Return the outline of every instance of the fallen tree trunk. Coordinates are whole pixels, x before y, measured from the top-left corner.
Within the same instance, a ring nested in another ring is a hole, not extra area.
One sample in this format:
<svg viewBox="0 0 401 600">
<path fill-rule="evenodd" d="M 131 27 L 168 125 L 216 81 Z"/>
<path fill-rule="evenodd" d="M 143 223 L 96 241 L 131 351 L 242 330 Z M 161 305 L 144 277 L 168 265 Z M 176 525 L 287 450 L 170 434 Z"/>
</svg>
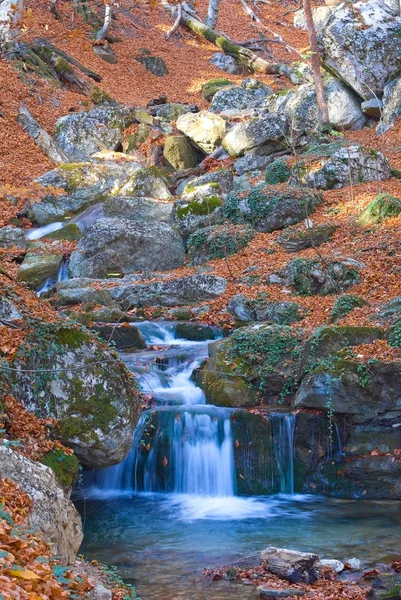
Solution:
<svg viewBox="0 0 401 600">
<path fill-rule="evenodd" d="M 18 122 L 33 140 L 52 161 L 56 164 L 61 164 L 69 161 L 68 159 L 58 144 L 40 125 L 28 110 L 24 104 L 21 104 L 19 109 Z"/>
<path fill-rule="evenodd" d="M 273 74 L 280 74 L 286 76 L 294 83 L 299 83 L 298 78 L 294 75 L 289 67 L 280 63 L 269 63 L 247 48 L 239 46 L 206 25 L 187 11 L 184 4 L 182 8 L 181 23 L 197 34 L 209 41 L 225 53 L 232 56 L 237 59 L 240 63 L 244 64 L 254 72 Z M 171 17 L 175 14 L 175 7 L 169 4 L 168 0 L 162 0 L 162 4 Z"/>
</svg>

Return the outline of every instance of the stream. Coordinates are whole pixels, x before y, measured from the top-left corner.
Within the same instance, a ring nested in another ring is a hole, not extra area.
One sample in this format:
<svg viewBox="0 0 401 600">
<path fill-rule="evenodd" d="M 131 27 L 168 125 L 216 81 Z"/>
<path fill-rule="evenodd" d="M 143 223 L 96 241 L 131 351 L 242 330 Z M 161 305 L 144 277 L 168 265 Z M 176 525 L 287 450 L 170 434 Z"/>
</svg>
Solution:
<svg viewBox="0 0 401 600">
<path fill-rule="evenodd" d="M 136 373 L 142 390 L 152 395 L 158 406 L 143 413 L 136 428 L 132 451 L 120 465 L 84 473 L 84 483 L 77 487 L 75 499 L 83 518 L 85 535 L 81 551 L 88 559 L 116 565 L 120 574 L 126 581 L 134 583 L 141 600 L 188 600 L 251 599 L 259 597 L 255 587 L 226 581 L 212 582 L 202 575 L 202 569 L 230 563 L 247 556 L 251 565 L 257 561 L 255 553 L 270 545 L 317 552 L 323 558 L 349 559 L 354 556 L 361 559 L 367 568 L 398 556 L 401 531 L 401 517 L 397 503 L 330 500 L 315 496 L 294 495 L 293 438 L 295 415 L 280 413 L 273 415 L 274 449 L 279 469 L 281 494 L 261 497 L 241 497 L 236 495 L 234 447 L 230 421 L 230 409 L 207 405 L 202 391 L 191 379 L 192 372 L 207 357 L 207 343 L 176 339 L 174 323 L 162 322 L 137 323 L 148 346 L 144 351 L 120 354 L 130 369 Z"/>
</svg>

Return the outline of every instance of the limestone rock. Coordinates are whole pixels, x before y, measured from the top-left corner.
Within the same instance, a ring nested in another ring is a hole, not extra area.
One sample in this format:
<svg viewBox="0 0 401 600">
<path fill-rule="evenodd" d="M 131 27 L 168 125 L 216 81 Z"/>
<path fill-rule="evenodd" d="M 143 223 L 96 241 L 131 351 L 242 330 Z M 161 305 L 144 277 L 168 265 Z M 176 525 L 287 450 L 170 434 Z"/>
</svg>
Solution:
<svg viewBox="0 0 401 600">
<path fill-rule="evenodd" d="M 279 146 L 280 151 L 284 146 L 278 143 L 284 141 L 285 137 L 289 134 L 289 124 L 285 115 L 272 113 L 261 117 L 257 117 L 247 121 L 234 125 L 224 138 L 222 144 L 224 149 L 232 156 L 241 156 L 246 153 L 252 153 L 264 155 L 272 154 Z"/>
<path fill-rule="evenodd" d="M 195 167 L 197 164 L 197 158 L 196 151 L 185 136 L 168 136 L 166 139 L 163 151 L 163 156 L 175 170 L 191 168 Z"/>
<path fill-rule="evenodd" d="M 127 219 L 139 222 L 149 222 L 158 221 L 168 223 L 170 219 L 171 213 L 173 208 L 173 204 L 169 202 L 161 202 L 152 198 L 132 196 L 112 196 L 104 202 L 103 207 L 104 215 L 108 217 Z"/>
<path fill-rule="evenodd" d="M 229 110 L 241 110 L 255 107 L 262 103 L 272 92 L 271 88 L 259 82 L 259 84 L 252 87 L 246 83 L 250 80 L 246 80 L 239 86 L 235 86 L 224 88 L 216 92 L 211 103 L 210 110 L 217 113 Z"/>
<path fill-rule="evenodd" d="M 29 240 L 25 236 L 25 231 L 22 229 L 14 227 L 10 225 L 8 226 L 0 227 L 0 248 L 10 248 L 14 247 L 14 246 L 23 250 L 27 249 L 29 245 Z"/>
<path fill-rule="evenodd" d="M 307 553 L 273 547 L 267 547 L 261 554 L 261 560 L 270 572 L 292 583 L 304 582 L 305 583 L 312 583 L 317 579 L 316 564 L 319 559 L 318 555 L 311 553 Z"/>
<path fill-rule="evenodd" d="M 36 290 L 40 289 L 48 279 L 57 280 L 57 276 L 63 259 L 62 253 L 46 253 L 44 249 L 42 252 L 28 252 L 25 257 L 18 271 L 18 279 L 25 282 L 32 288 Z"/>
<path fill-rule="evenodd" d="M 211 153 L 219 147 L 226 133 L 226 123 L 224 119 L 213 113 L 205 110 L 195 114 L 190 113 L 182 115 L 177 119 L 176 125 L 177 129 L 183 133 L 189 138 L 202 150 L 207 154 Z"/>
<path fill-rule="evenodd" d="M 240 75 L 244 73 L 248 72 L 247 67 L 238 62 L 234 57 L 221 53 L 214 53 L 210 62 L 215 66 L 225 72 L 231 74 Z"/>
<path fill-rule="evenodd" d="M 313 19 L 316 31 L 320 31 L 324 26 L 327 20 L 333 9 L 331 6 L 320 6 L 312 9 Z M 294 13 L 294 26 L 302 29 L 306 29 L 306 22 L 304 10 L 300 9 Z"/>
<path fill-rule="evenodd" d="M 132 196 L 157 198 L 167 200 L 173 198 L 168 188 L 166 179 L 163 174 L 155 167 L 150 167 L 148 168 L 142 168 L 136 171 L 119 190 L 119 194 L 123 196 L 125 195 Z"/>
<path fill-rule="evenodd" d="M 72 502 L 57 482 L 53 470 L 38 462 L 34 462 L 5 446 L 0 446 L 0 478 L 6 478 L 12 481 L 31 497 L 33 505 L 28 517 L 28 522 L 31 529 L 40 533 L 44 541 L 50 544 L 52 554 L 60 556 L 63 564 L 70 564 L 74 562 L 76 554 L 83 538 L 81 519 Z"/>
<path fill-rule="evenodd" d="M 123 130 L 132 123 L 134 116 L 131 108 L 117 106 L 98 106 L 90 110 L 65 116 L 57 121 L 55 127 L 55 137 L 63 151 L 68 157 L 70 161 L 79 161 L 86 160 L 93 154 L 103 149 L 112 150 L 117 150 L 123 141 Z"/>
<path fill-rule="evenodd" d="M 183 265 L 185 258 L 183 241 L 180 235 L 167 224 L 160 222 L 137 222 L 127 219 L 103 218 L 87 228 L 78 244 L 78 248 L 71 256 L 69 270 L 73 277 L 89 277 L 108 276 L 107 272 L 99 272 L 102 262 L 102 257 L 107 252 L 112 259 L 109 264 L 113 268 L 119 270 L 125 274 L 137 271 L 160 271 L 177 268 Z M 92 260 L 97 257 L 101 260 L 98 265 Z"/>
</svg>

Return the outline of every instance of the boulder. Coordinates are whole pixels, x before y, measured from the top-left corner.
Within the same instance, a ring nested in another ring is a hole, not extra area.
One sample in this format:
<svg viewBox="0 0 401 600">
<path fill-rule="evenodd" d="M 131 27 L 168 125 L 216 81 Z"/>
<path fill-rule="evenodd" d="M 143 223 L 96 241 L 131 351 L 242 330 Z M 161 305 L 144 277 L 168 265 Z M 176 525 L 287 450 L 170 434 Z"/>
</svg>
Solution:
<svg viewBox="0 0 401 600">
<path fill-rule="evenodd" d="M 59 270 L 63 260 L 63 254 L 60 252 L 50 253 L 45 250 L 27 253 L 18 271 L 18 279 L 26 283 L 32 288 L 36 290 L 40 289 L 45 283 L 49 279 L 56 281 Z"/>
<path fill-rule="evenodd" d="M 229 302 L 227 308 L 236 320 L 247 322 L 252 321 L 263 321 L 271 324 L 286 325 L 290 325 L 303 319 L 308 314 L 308 310 L 298 303 L 290 302 L 267 302 L 265 298 L 247 299 L 243 294 L 239 294 L 232 297 Z"/>
<path fill-rule="evenodd" d="M 224 138 L 222 144 L 224 149 L 232 156 L 241 156 L 247 153 L 264 155 L 268 155 L 278 149 L 281 150 L 284 148 L 284 140 L 289 133 L 289 124 L 287 118 L 282 114 L 271 113 L 261 117 L 257 117 L 234 125 Z"/>
<path fill-rule="evenodd" d="M 235 75 L 240 75 L 249 72 L 248 68 L 244 65 L 238 62 L 234 57 L 221 53 L 214 53 L 211 60 L 211 64 L 215 66 L 221 70 L 227 73 Z"/>
<path fill-rule="evenodd" d="M 116 150 L 122 145 L 124 129 L 133 122 L 134 116 L 132 109 L 125 107 L 124 106 L 98 106 L 87 111 L 64 116 L 57 121 L 55 127 L 55 137 L 59 145 L 70 161 L 78 161 L 87 160 L 93 154 L 103 149 Z"/>
<path fill-rule="evenodd" d="M 209 227 L 218 223 L 222 217 L 222 212 L 221 208 L 223 204 L 223 199 L 215 193 L 192 201 L 178 200 L 173 205 L 170 219 L 172 226 L 178 229 L 185 240 L 193 233 L 198 231 L 201 228 Z M 212 191 L 208 185 L 201 187 L 205 187 L 210 191 Z"/>
<path fill-rule="evenodd" d="M 27 249 L 29 245 L 29 240 L 25 236 L 26 232 L 22 229 L 14 227 L 10 225 L 8 226 L 0 227 L 0 248 L 4 248 L 8 249 L 14 247 L 19 248 L 23 250 Z"/>
<path fill-rule="evenodd" d="M 125 153 L 129 155 L 135 155 L 135 153 L 139 148 L 142 144 L 149 140 L 155 141 L 159 135 L 159 132 L 151 125 L 147 123 L 142 123 L 140 122 L 137 126 L 136 130 L 131 134 L 126 136 L 123 142 L 122 147 Z"/>
<path fill-rule="evenodd" d="M 202 95 L 203 99 L 210 102 L 213 98 L 216 93 L 225 87 L 234 85 L 235 83 L 225 78 L 215 78 L 208 81 L 202 85 Z"/>
<path fill-rule="evenodd" d="M 129 196 L 148 197 L 168 200 L 172 198 L 172 196 L 168 188 L 167 180 L 163 173 L 156 167 L 150 167 L 146 168 L 140 168 L 129 178 L 123 186 L 121 186 L 118 193 L 122 196 Z"/>
<path fill-rule="evenodd" d="M 367 305 L 367 302 L 362 298 L 358 296 L 350 294 L 346 294 L 344 295 L 340 295 L 335 301 L 332 310 L 330 314 L 330 322 L 334 323 L 348 314 L 353 310 Z"/>
<path fill-rule="evenodd" d="M 141 48 L 139 55 L 134 58 L 139 63 L 149 72 L 158 77 L 163 77 L 168 74 L 168 70 L 164 59 L 158 56 L 153 56 L 149 50 L 145 48 Z"/>
<path fill-rule="evenodd" d="M 264 169 L 273 159 L 269 156 L 260 156 L 250 154 L 252 155 L 246 155 L 236 160 L 234 164 L 236 172 L 240 175 L 254 171 L 260 171 Z"/>
<path fill-rule="evenodd" d="M 320 168 L 315 165 L 311 168 L 301 163 L 298 169 L 296 164 L 293 170 L 293 176 L 291 183 L 296 184 L 307 185 L 316 189 L 337 189 L 354 184 L 365 183 L 371 181 L 383 181 L 391 178 L 392 174 L 389 162 L 383 154 L 371 148 L 367 148 L 355 145 L 335 150 L 331 156 L 322 157 L 320 160 Z"/>
<path fill-rule="evenodd" d="M 169 122 L 177 120 L 179 116 L 188 113 L 198 112 L 198 108 L 196 106 L 187 104 L 173 102 L 159 105 L 151 108 L 151 114 L 156 117 L 160 120 Z"/>
<path fill-rule="evenodd" d="M 300 230 L 300 229 L 294 227 L 286 228 L 281 235 L 277 238 L 276 243 L 282 247 L 287 252 L 297 252 L 312 247 L 317 247 L 326 242 L 330 241 L 337 228 L 335 225 L 327 224 Z"/>
<path fill-rule="evenodd" d="M 334 294 L 347 289 L 360 282 L 359 270 L 361 266 L 358 262 L 351 259 L 333 260 L 327 260 L 324 264 L 319 260 L 297 258 L 291 261 L 279 272 L 273 275 L 269 276 L 268 281 L 272 284 L 278 284 L 292 287 L 295 293 L 302 296 Z"/>
<path fill-rule="evenodd" d="M 312 9 L 313 19 L 316 31 L 320 31 L 324 26 L 327 20 L 333 9 L 333 6 L 319 6 Z M 302 29 L 306 29 L 306 22 L 304 10 L 300 9 L 295 12 L 294 17 L 294 26 Z"/>
<path fill-rule="evenodd" d="M 252 225 L 260 232 L 270 232 L 284 228 L 302 221 L 313 212 L 322 200 L 321 194 L 307 191 L 294 186 L 288 186 L 279 189 L 262 184 L 253 188 L 247 195 L 242 194 L 231 194 L 227 199 L 225 207 L 225 217 L 236 223 L 247 222 Z"/>
<path fill-rule="evenodd" d="M 250 226 L 246 225 L 223 224 L 221 225 L 213 225 L 208 227 L 204 227 L 193 232 L 189 237 L 187 243 L 188 253 L 191 265 L 202 265 L 210 260 L 226 258 L 229 256 L 238 252 L 249 244 L 253 238 L 255 232 Z"/>
<path fill-rule="evenodd" d="M 293 135 L 298 136 L 318 130 L 319 124 L 317 101 L 315 88 L 314 84 L 305 84 L 289 91 L 285 94 L 280 93 L 270 96 L 265 103 L 271 111 L 286 116 L 291 125 Z M 324 80 L 324 87 L 330 123 L 333 127 L 341 131 L 345 129 L 361 129 L 367 121 L 361 109 L 360 101 L 354 93 L 342 82 L 330 76 L 326 76 Z"/>
<path fill-rule="evenodd" d="M 197 177 L 192 177 L 186 180 L 177 186 L 177 195 L 181 195 L 181 198 L 188 201 L 201 198 L 212 193 L 217 193 L 221 195 L 225 195 L 231 191 L 234 183 L 232 170 L 221 168 Z M 209 186 L 210 190 L 205 186 Z"/>
<path fill-rule="evenodd" d="M 254 85 L 249 84 L 250 79 L 246 79 L 238 86 L 227 87 L 222 89 L 214 94 L 210 109 L 213 112 L 219 113 L 228 110 L 241 110 L 255 107 L 262 103 L 272 92 L 272 88 L 254 79 Z"/>
<path fill-rule="evenodd" d="M 290 179 L 291 173 L 291 169 L 286 160 L 282 158 L 278 158 L 280 159 L 275 160 L 268 165 L 265 171 L 265 182 L 270 185 L 275 185 L 281 183 L 286 183 Z"/>
<path fill-rule="evenodd" d="M 195 150 L 187 138 L 183 136 L 172 135 L 167 137 L 165 143 L 163 151 L 163 156 L 167 161 L 175 170 L 191 168 L 195 167 L 197 164 L 197 155 Z"/>
<path fill-rule="evenodd" d="M 370 117 L 374 117 L 380 119 L 382 115 L 383 111 L 383 101 L 377 98 L 373 98 L 362 102 L 361 107 L 364 114 Z"/>
<path fill-rule="evenodd" d="M 110 274 L 109 267 L 114 269 L 111 273 L 125 274 L 137 271 L 161 271 L 177 268 L 184 264 L 185 254 L 183 241 L 180 235 L 170 226 L 161 222 L 136 222 L 128 219 L 102 218 L 87 228 L 78 244 L 78 249 L 71 255 L 69 270 L 73 277 L 105 277 Z M 103 265 L 102 257 L 107 257 Z"/>
<path fill-rule="evenodd" d="M 367 600 L 399 600 L 401 592 L 401 574 L 383 573 L 375 577 L 372 582 L 372 587 L 367 594 Z"/>
<path fill-rule="evenodd" d="M 259 591 L 259 595 L 262 599 L 267 600 L 274 600 L 278 598 L 288 598 L 301 597 L 305 595 L 306 591 L 293 588 L 279 589 L 275 588 L 271 588 L 263 586 L 258 586 L 257 590 Z"/>
<path fill-rule="evenodd" d="M 69 497 L 57 482 L 54 472 L 48 467 L 38 462 L 31 461 L 21 454 L 4 446 L 0 446 L 0 478 L 6 478 L 14 482 L 22 491 L 27 493 L 32 500 L 32 508 L 28 515 L 28 525 L 35 533 L 39 532 L 43 540 L 50 545 L 51 553 L 60 558 L 62 564 L 73 564 L 83 538 L 82 523 L 78 512 Z"/>
<path fill-rule="evenodd" d="M 192 341 L 204 341 L 213 340 L 219 337 L 220 331 L 218 328 L 210 326 L 205 324 L 199 323 L 193 323 L 186 322 L 182 323 L 178 323 L 175 329 L 175 337 L 178 339 L 184 339 Z"/>
<path fill-rule="evenodd" d="M 138 328 L 132 325 L 115 323 L 110 325 L 100 324 L 93 325 L 93 329 L 97 332 L 99 336 L 109 344 L 113 344 L 117 349 L 129 352 L 146 348 L 146 344 Z"/>
<path fill-rule="evenodd" d="M 401 35 L 401 19 L 394 16 L 394 11 L 380 0 L 357 1 L 351 4 L 342 3 L 338 6 L 334 7 L 318 35 L 318 41 L 321 59 L 328 69 L 355 91 L 360 96 L 364 99 L 369 99 L 376 96 L 381 97 L 385 84 L 398 76 L 401 72 L 401 57 L 393 41 Z"/>
<path fill-rule="evenodd" d="M 139 164 L 131 160 L 127 162 L 107 161 L 96 161 L 84 163 L 71 163 L 60 165 L 55 169 L 43 175 L 35 181 L 44 188 L 44 194 L 40 201 L 30 204 L 27 217 L 37 225 L 43 225 L 68 218 L 81 212 L 89 206 L 102 201 L 112 193 L 116 193 L 125 184 L 132 174 L 140 168 Z M 63 189 L 65 193 L 58 192 Z"/>
<path fill-rule="evenodd" d="M 194 142 L 194 144 L 207 154 L 210 154 L 220 146 L 226 132 L 226 123 L 224 119 L 211 112 L 203 110 L 196 114 L 190 113 L 182 115 L 177 119 L 176 125 L 177 129 L 183 133 Z"/>
<path fill-rule="evenodd" d="M 168 223 L 171 217 L 173 204 L 169 202 L 162 202 L 152 198 L 132 196 L 112 196 L 103 203 L 104 216 L 109 217 L 123 219 L 127 219 L 139 222 L 149 222 L 158 221 Z"/>
<path fill-rule="evenodd" d="M 367 226 L 375 224 L 380 224 L 390 218 L 398 216 L 401 212 L 401 200 L 388 193 L 380 193 L 373 201 L 369 203 L 357 219 L 357 224 L 363 226 Z"/>
<path fill-rule="evenodd" d="M 23 317 L 19 311 L 15 303 L 11 301 L 11 299 L 1 295 L 0 300 L 0 319 L 3 323 L 6 322 L 12 323 L 15 321 L 20 321 Z"/>
<path fill-rule="evenodd" d="M 79 240 L 81 236 L 81 230 L 79 226 L 75 223 L 68 223 L 60 229 L 58 229 L 44 236 L 46 240 L 56 240 L 75 241 Z"/>
<path fill-rule="evenodd" d="M 394 125 L 396 120 L 401 116 L 401 79 L 398 78 L 385 85 L 384 89 L 382 105 L 382 110 L 379 115 L 382 119 L 377 128 L 377 134 L 384 134 L 390 127 Z"/>
<path fill-rule="evenodd" d="M 92 468 L 102 468 L 121 462 L 129 452 L 138 415 L 140 397 L 133 378 L 123 363 L 112 350 L 77 325 L 47 324 L 39 322 L 27 339 L 28 346 L 21 348 L 14 360 L 13 366 L 16 370 L 10 383 L 12 394 L 31 412 L 43 418 L 57 418 L 55 437 L 72 448 L 83 465 Z M 40 369 L 51 368 L 44 377 Z M 31 373 L 30 369 L 39 369 Z"/>
<path fill-rule="evenodd" d="M 319 560 L 318 555 L 311 553 L 307 553 L 273 547 L 269 547 L 261 552 L 261 561 L 267 570 L 283 579 L 287 580 L 291 583 L 297 583 L 301 582 L 309 584 L 317 580 L 317 573 L 316 564 Z"/>
</svg>

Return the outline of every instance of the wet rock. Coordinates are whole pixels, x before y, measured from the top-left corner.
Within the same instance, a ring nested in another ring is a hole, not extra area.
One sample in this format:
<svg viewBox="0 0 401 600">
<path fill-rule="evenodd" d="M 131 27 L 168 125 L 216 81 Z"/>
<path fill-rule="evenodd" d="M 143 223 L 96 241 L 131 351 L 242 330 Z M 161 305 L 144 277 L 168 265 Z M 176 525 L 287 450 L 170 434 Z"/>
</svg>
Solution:
<svg viewBox="0 0 401 600">
<path fill-rule="evenodd" d="M 57 240 L 76 241 L 80 239 L 81 235 L 81 231 L 79 227 L 76 223 L 69 223 L 61 228 L 45 236 L 45 239 L 50 240 Z"/>
<path fill-rule="evenodd" d="M 161 202 L 152 198 L 132 196 L 112 196 L 104 202 L 103 209 L 105 216 L 109 217 L 127 219 L 138 222 L 147 222 L 158 221 L 168 223 L 170 219 L 173 207 L 173 204 L 168 202 Z"/>
<path fill-rule="evenodd" d="M 272 89 L 268 86 L 256 80 L 257 85 L 252 86 L 248 85 L 249 80 L 245 80 L 240 86 L 233 86 L 216 92 L 213 98 L 210 109 L 213 112 L 219 113 L 228 110 L 241 110 L 256 107 L 272 93 Z"/>
<path fill-rule="evenodd" d="M 197 155 L 195 150 L 189 141 L 185 136 L 168 136 L 166 139 L 163 151 L 163 156 L 175 170 L 191 168 L 195 167 L 197 164 Z"/>
<path fill-rule="evenodd" d="M 36 290 L 40 289 L 45 283 L 49 279 L 57 280 L 57 275 L 63 259 L 63 254 L 60 252 L 48 253 L 44 250 L 40 251 L 32 252 L 27 253 L 18 271 L 18 279 L 26 283 L 32 288 Z"/>
<path fill-rule="evenodd" d="M 3 446 L 0 446 L 0 477 L 9 479 L 18 485 L 20 489 L 28 494 L 32 500 L 33 504 L 28 516 L 29 527 L 34 531 L 38 531 L 45 542 L 49 543 L 52 554 L 60 557 L 62 564 L 72 564 L 75 560 L 76 554 L 83 538 L 81 519 L 69 497 L 57 482 L 54 472 L 48 467 L 38 462 L 33 462 L 21 454 Z"/>
<path fill-rule="evenodd" d="M 73 277 L 92 277 L 105 276 L 114 273 L 121 273 L 125 274 L 137 271 L 161 271 L 181 267 L 184 263 L 185 257 L 183 241 L 180 235 L 167 224 L 160 222 L 137 222 L 126 219 L 102 218 L 87 228 L 78 244 L 78 248 L 71 256 L 69 267 L 70 272 Z M 106 266 L 116 270 L 109 273 L 101 273 L 103 256 L 107 256 L 109 260 L 105 262 Z M 99 262 L 94 261 L 95 257 Z"/>
<path fill-rule="evenodd" d="M 200 341 L 213 340 L 217 338 L 219 333 L 219 329 L 205 324 L 197 323 L 178 323 L 175 330 L 175 335 L 177 339 L 184 339 L 194 341 Z"/>
<path fill-rule="evenodd" d="M 119 190 L 119 195 L 126 196 L 148 197 L 168 200 L 173 198 L 168 188 L 167 180 L 163 173 L 156 167 L 138 169 L 126 182 Z"/>
<path fill-rule="evenodd" d="M 367 600 L 399 600 L 401 592 L 401 575 L 397 574 L 383 573 L 374 578 L 372 582 L 372 588 L 367 594 Z"/>
<path fill-rule="evenodd" d="M 278 149 L 282 150 L 284 145 L 280 144 L 289 133 L 289 126 L 286 116 L 272 113 L 262 117 L 259 117 L 234 125 L 224 138 L 222 144 L 224 149 L 232 156 L 241 156 L 246 153 L 253 153 L 263 155 L 268 155 Z"/>
<path fill-rule="evenodd" d="M 401 71 L 401 58 L 392 41 L 401 34 L 401 20 L 394 17 L 394 12 L 380 0 L 370 0 L 366 2 L 357 2 L 350 5 L 343 3 L 333 9 L 318 36 L 318 40 L 321 58 L 330 71 L 352 88 L 364 99 L 369 99 L 376 96 L 381 97 L 385 84 L 398 76 Z"/>
<path fill-rule="evenodd" d="M 380 193 L 373 201 L 369 203 L 357 219 L 357 224 L 361 226 L 366 226 L 374 224 L 380 224 L 390 218 L 398 216 L 401 212 L 401 200 L 388 193 Z"/>
<path fill-rule="evenodd" d="M 286 228 L 283 232 L 277 239 L 277 243 L 287 252 L 297 252 L 310 247 L 317 247 L 326 242 L 331 240 L 337 228 L 336 225 L 329 225 L 321 225 L 301 230 L 294 228 Z"/>
<path fill-rule="evenodd" d="M 29 240 L 25 236 L 26 232 L 22 229 L 14 227 L 9 225 L 0 228 L 0 248 L 10 248 L 14 247 L 14 246 L 23 250 L 27 249 L 29 245 Z"/>
<path fill-rule="evenodd" d="M 79 161 L 86 160 L 93 154 L 103 149 L 116 150 L 120 147 L 123 139 L 123 131 L 133 122 L 134 114 L 131 108 L 117 106 L 98 106 L 90 110 L 65 116 L 57 121 L 55 127 L 55 137 L 63 151 L 68 157 L 70 161 Z"/>
<path fill-rule="evenodd" d="M 140 350 L 146 348 L 146 344 L 138 328 L 132 325 L 121 325 L 116 323 L 111 325 L 95 325 L 93 328 L 103 340 L 114 345 L 119 350 L 129 351 Z"/>
<path fill-rule="evenodd" d="M 261 560 L 270 572 L 282 578 L 287 580 L 291 583 L 296 583 L 300 582 L 307 583 L 312 583 L 317 580 L 316 564 L 319 559 L 318 555 L 310 553 L 306 553 L 272 547 L 267 547 L 261 554 Z"/>
<path fill-rule="evenodd" d="M 158 77 L 162 77 L 168 74 L 168 70 L 164 60 L 160 57 L 156 56 L 152 56 L 150 51 L 145 48 L 140 49 L 141 54 L 135 57 L 135 60 L 139 63 L 148 71 L 154 75 Z"/>
<path fill-rule="evenodd" d="M 216 93 L 225 87 L 234 85 L 234 82 L 224 78 L 215 78 L 208 81 L 202 85 L 202 95 L 203 99 L 210 102 L 213 98 Z"/>
<path fill-rule="evenodd" d="M 351 571 L 360 571 L 362 567 L 362 564 L 360 559 L 354 557 L 346 561 L 347 567 L 351 569 Z"/>
<path fill-rule="evenodd" d="M 177 129 L 183 133 L 189 138 L 202 150 L 207 154 L 211 153 L 219 147 L 226 132 L 226 123 L 224 119 L 213 113 L 205 110 L 195 114 L 190 113 L 180 116 L 177 120 L 176 125 Z"/>
<path fill-rule="evenodd" d="M 240 63 L 233 57 L 225 54 L 219 53 L 214 53 L 210 62 L 215 66 L 225 72 L 231 74 L 240 75 L 245 73 L 249 71 L 246 66 Z"/>
</svg>

